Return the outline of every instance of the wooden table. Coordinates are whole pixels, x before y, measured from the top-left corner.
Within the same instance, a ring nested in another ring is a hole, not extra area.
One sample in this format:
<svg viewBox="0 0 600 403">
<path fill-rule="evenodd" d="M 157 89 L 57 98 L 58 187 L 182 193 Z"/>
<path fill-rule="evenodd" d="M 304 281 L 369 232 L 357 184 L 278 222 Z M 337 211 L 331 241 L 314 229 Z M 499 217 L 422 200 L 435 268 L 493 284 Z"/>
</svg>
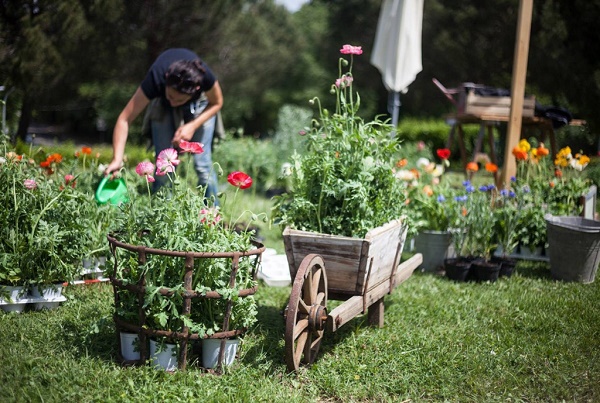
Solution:
<svg viewBox="0 0 600 403">
<path fill-rule="evenodd" d="M 447 122 L 451 125 L 450 133 L 447 142 L 447 147 L 452 148 L 456 138 L 461 156 L 461 160 L 464 168 L 469 161 L 475 160 L 478 155 L 482 153 L 485 139 L 487 143 L 489 149 L 487 154 L 491 162 L 498 165 L 498 161 L 494 139 L 494 129 L 498 130 L 499 136 L 504 135 L 499 131 L 500 124 L 509 120 L 509 116 L 493 115 L 460 115 L 452 114 L 445 117 Z M 522 124 L 523 128 L 533 128 L 538 130 L 538 139 L 543 142 L 548 139 L 550 143 L 550 147 L 553 157 L 558 152 L 554 129 L 552 124 L 552 120 L 544 117 L 528 117 L 526 116 L 522 118 Z M 480 126 L 479 133 L 474 147 L 472 159 L 468 160 L 465 146 L 463 125 L 468 124 L 477 124 Z"/>
</svg>

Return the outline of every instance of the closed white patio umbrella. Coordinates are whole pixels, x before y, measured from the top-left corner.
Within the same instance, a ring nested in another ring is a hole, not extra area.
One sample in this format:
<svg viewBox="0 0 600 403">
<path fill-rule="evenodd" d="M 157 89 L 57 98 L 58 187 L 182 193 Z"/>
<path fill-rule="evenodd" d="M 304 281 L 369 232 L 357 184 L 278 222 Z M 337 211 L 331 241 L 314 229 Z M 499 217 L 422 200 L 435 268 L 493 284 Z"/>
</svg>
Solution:
<svg viewBox="0 0 600 403">
<path fill-rule="evenodd" d="M 382 80 L 386 88 L 390 93 L 390 101 L 387 106 L 392 116 L 392 123 L 395 131 L 398 121 L 400 102 L 400 93 L 406 93 L 410 84 L 414 81 L 417 75 L 422 69 L 422 56 L 421 52 L 423 8 L 424 0 L 384 0 L 381 8 L 371 59 L 371 64 L 378 68 L 382 75 Z"/>
</svg>

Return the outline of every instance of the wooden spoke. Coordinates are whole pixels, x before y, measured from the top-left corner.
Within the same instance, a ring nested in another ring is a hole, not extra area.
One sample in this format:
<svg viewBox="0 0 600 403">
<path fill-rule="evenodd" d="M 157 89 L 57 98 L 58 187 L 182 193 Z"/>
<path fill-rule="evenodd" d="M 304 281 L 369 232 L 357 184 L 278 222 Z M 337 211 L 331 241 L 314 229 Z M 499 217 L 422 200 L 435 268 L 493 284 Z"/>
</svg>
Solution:
<svg viewBox="0 0 600 403">
<path fill-rule="evenodd" d="M 316 358 L 324 332 L 322 328 L 326 318 L 327 296 L 327 278 L 323 260 L 319 255 L 312 254 L 305 257 L 299 267 L 295 277 L 287 309 L 285 340 L 286 360 L 288 370 L 297 371 L 301 364 L 311 365 Z"/>
<path fill-rule="evenodd" d="M 320 268 L 315 271 L 315 272 L 312 276 L 311 283 L 312 281 L 311 294 L 311 301 L 316 301 L 316 298 L 319 291 L 318 286 L 321 277 L 322 269 Z"/>
<path fill-rule="evenodd" d="M 306 315 L 308 315 L 310 310 L 310 306 L 308 306 L 301 298 L 299 301 L 298 309 L 298 313 Z"/>
<path fill-rule="evenodd" d="M 302 336 L 298 338 L 296 346 L 294 353 L 294 362 L 300 362 L 303 354 L 304 354 L 304 349 L 309 333 L 305 332 L 300 335 Z"/>
<path fill-rule="evenodd" d="M 325 298 L 326 298 L 326 294 L 323 292 L 319 292 L 319 293 L 315 299 L 315 304 L 316 304 L 320 305 Z"/>
<path fill-rule="evenodd" d="M 302 319 L 297 322 L 295 327 L 294 330 L 294 339 L 297 339 L 301 334 L 305 334 L 304 330 L 308 327 L 308 319 Z"/>
</svg>

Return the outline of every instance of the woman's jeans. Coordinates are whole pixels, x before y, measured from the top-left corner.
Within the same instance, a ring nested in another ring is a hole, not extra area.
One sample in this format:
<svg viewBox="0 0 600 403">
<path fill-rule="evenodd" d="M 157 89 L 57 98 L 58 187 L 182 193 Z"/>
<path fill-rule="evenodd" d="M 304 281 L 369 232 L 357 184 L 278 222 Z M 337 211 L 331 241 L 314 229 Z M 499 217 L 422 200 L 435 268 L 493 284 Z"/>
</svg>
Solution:
<svg viewBox="0 0 600 403">
<path fill-rule="evenodd" d="M 156 156 L 164 149 L 173 148 L 172 140 L 176 129 L 184 122 L 188 122 L 200 114 L 207 104 L 206 100 L 193 102 L 192 104 L 174 108 L 163 105 L 161 101 L 154 102 L 150 105 L 155 108 L 150 114 L 150 124 Z M 218 189 L 217 177 L 212 164 L 212 141 L 217 117 L 212 117 L 199 128 L 194 134 L 191 141 L 202 143 L 204 152 L 199 154 L 193 154 L 194 168 L 198 177 L 198 185 L 206 189 L 205 197 L 209 199 L 214 198 L 214 204 L 218 205 L 217 193 Z M 153 187 L 154 192 L 169 182 L 169 177 L 156 175 Z"/>
</svg>

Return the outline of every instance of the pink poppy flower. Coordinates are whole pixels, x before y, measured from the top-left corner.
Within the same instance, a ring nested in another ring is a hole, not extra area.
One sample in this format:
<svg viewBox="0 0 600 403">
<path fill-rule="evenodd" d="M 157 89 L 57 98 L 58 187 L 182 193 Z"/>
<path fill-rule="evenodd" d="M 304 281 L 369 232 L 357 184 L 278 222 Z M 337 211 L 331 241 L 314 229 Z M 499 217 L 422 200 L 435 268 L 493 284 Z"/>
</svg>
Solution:
<svg viewBox="0 0 600 403">
<path fill-rule="evenodd" d="M 154 166 L 151 162 L 145 161 L 139 163 L 136 167 L 136 173 L 140 176 L 148 175 L 152 175 L 154 171 Z"/>
<path fill-rule="evenodd" d="M 70 184 L 72 188 L 75 188 L 76 183 L 75 178 L 75 176 L 71 174 L 68 174 L 64 176 L 66 186 Z"/>
<path fill-rule="evenodd" d="M 141 176 L 145 176 L 147 181 L 151 183 L 156 181 L 155 180 L 153 176 L 152 176 L 154 172 L 154 164 L 151 164 L 153 163 L 146 161 L 144 161 L 139 163 L 136 167 L 136 173 Z"/>
<path fill-rule="evenodd" d="M 173 148 L 167 148 L 169 149 L 162 150 L 159 154 L 157 158 L 162 159 L 167 161 L 173 166 L 177 166 L 180 162 L 181 161 L 177 159 L 178 155 L 177 151 Z M 157 164 L 158 166 L 158 162 L 157 160 Z"/>
<path fill-rule="evenodd" d="M 346 76 L 345 74 L 342 78 L 338 78 L 335 82 L 335 86 L 339 88 L 345 88 L 350 86 L 353 81 L 353 78 L 350 76 Z"/>
<path fill-rule="evenodd" d="M 163 176 L 167 174 L 167 173 L 174 172 L 175 168 L 171 162 L 159 156 L 156 161 L 156 175 Z"/>
<path fill-rule="evenodd" d="M 35 180 L 31 179 L 27 179 L 25 180 L 24 181 L 24 185 L 26 189 L 32 190 L 37 188 L 37 184 Z"/>
<path fill-rule="evenodd" d="M 230 184 L 237 187 L 241 189 L 245 189 L 249 188 L 252 184 L 252 178 L 244 172 L 236 171 L 229 174 L 227 179 Z"/>
<path fill-rule="evenodd" d="M 215 225 L 221 221 L 221 217 L 218 213 L 218 210 L 212 209 L 201 209 L 199 214 L 200 220 L 201 223 L 211 225 Z"/>
<path fill-rule="evenodd" d="M 203 149 L 203 144 L 198 142 L 189 142 L 184 140 L 180 140 L 179 146 L 182 152 L 189 152 L 195 154 L 199 154 L 205 151 Z"/>
<path fill-rule="evenodd" d="M 343 45 L 342 49 L 339 51 L 343 54 L 360 55 L 363 53 L 362 48 L 361 46 L 354 46 L 350 45 L 346 44 L 348 45 Z"/>
</svg>

